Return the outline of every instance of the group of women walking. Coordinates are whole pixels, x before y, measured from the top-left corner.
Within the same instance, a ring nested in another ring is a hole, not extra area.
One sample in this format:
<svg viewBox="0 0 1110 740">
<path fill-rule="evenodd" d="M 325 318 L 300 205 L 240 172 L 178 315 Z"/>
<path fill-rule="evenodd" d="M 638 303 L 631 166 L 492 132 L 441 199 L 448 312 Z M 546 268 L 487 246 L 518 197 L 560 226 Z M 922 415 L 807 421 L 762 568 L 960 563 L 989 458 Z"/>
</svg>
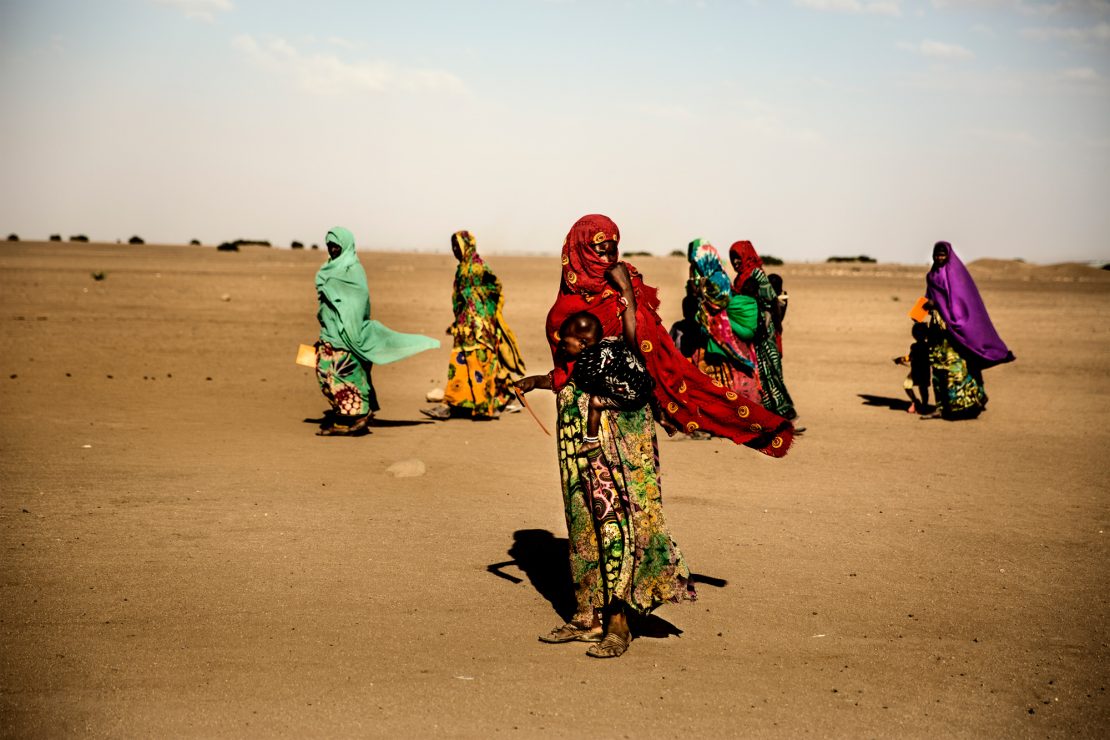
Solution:
<svg viewBox="0 0 1110 740">
<path fill-rule="evenodd" d="M 690 277 L 687 286 L 687 310 L 693 313 L 693 322 L 698 326 L 705 341 L 694 341 L 691 359 L 704 372 L 746 398 L 758 401 L 766 408 L 787 419 L 795 420 L 797 413 L 784 381 L 779 334 L 781 319 L 778 295 L 764 270 L 763 262 L 749 240 L 734 242 L 729 253 L 737 276 L 730 281 L 723 261 L 715 248 L 704 239 L 695 239 L 689 246 Z"/>
<path fill-rule="evenodd" d="M 608 658 L 621 656 L 631 643 L 628 615 L 696 598 L 689 569 L 666 524 L 662 506 L 656 422 L 668 430 L 724 437 L 775 458 L 785 456 L 795 436 L 793 403 L 785 387 L 776 336 L 775 293 L 750 242 L 736 242 L 729 253 L 737 275 L 731 282 L 718 252 L 704 240 L 690 244 L 690 275 L 686 304 L 703 334 L 699 349 L 689 358 L 679 351 L 658 315 L 658 291 L 619 255 L 620 230 L 611 219 L 594 213 L 577 220 L 563 242 L 558 294 L 547 316 L 545 331 L 552 353 L 552 371 L 511 381 L 511 375 L 525 371 L 515 337 L 504 321 L 502 285 L 477 255 L 474 237 L 464 230 L 452 235 L 452 249 L 458 261 L 453 298 L 455 321 L 448 330 L 454 339 L 442 412 L 429 413 L 437 418 L 464 415 L 488 419 L 507 409 L 512 393 L 546 389 L 556 393 L 556 440 L 576 611 L 571 619 L 539 637 L 547 643 L 588 642 L 591 657 Z M 329 259 L 316 275 L 321 331 L 317 349 L 317 378 L 334 411 L 320 434 L 362 434 L 377 407 L 370 373 L 372 364 L 391 362 L 440 345 L 429 337 L 394 332 L 371 319 L 368 290 L 349 230 L 336 228 L 327 234 Z M 574 363 L 559 331 L 585 312 L 593 316 L 607 338 L 634 333 L 633 353 L 652 381 L 650 402 L 631 410 L 606 406 L 596 439 L 585 440 L 592 396 L 575 385 Z M 945 297 L 961 300 L 961 279 L 950 269 L 935 280 L 935 310 L 953 333 L 972 328 Z"/>
</svg>

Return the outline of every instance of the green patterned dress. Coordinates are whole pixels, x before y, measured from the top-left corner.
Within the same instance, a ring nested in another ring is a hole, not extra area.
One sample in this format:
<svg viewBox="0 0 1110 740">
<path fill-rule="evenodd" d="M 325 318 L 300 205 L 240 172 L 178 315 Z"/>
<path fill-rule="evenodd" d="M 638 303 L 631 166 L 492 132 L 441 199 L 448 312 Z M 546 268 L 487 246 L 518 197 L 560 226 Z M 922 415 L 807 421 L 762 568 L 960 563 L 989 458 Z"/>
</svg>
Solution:
<svg viewBox="0 0 1110 740">
<path fill-rule="evenodd" d="M 949 337 L 946 324 L 938 312 L 934 310 L 931 314 L 929 341 L 929 353 L 934 395 L 943 417 L 949 419 L 963 419 L 977 417 L 984 409 L 988 399 L 983 385 Z"/>
<path fill-rule="evenodd" d="M 454 342 L 448 368 L 448 379 L 444 400 L 447 405 L 475 417 L 492 417 L 505 408 L 513 397 L 510 389 L 511 373 L 523 374 L 525 369 L 515 336 L 505 321 L 503 313 L 504 297 L 501 283 L 477 253 L 475 239 L 468 231 L 458 231 L 451 237 L 458 250 L 459 263 L 454 282 L 452 302 L 455 320 L 450 329 Z"/>
<path fill-rule="evenodd" d="M 690 572 L 679 549 L 670 536 L 663 515 L 655 425 L 650 406 L 631 412 L 604 411 L 600 431 L 601 453 L 588 458 L 579 453 L 586 427 L 589 396 L 570 383 L 557 394 L 558 422 L 558 452 L 570 549 L 570 568 L 575 591 L 576 611 L 573 623 L 590 624 L 595 614 L 616 599 L 637 612 L 648 613 L 662 604 L 695 598 Z"/>
<path fill-rule="evenodd" d="M 791 420 L 796 416 L 793 402 L 788 392 L 784 381 L 781 355 L 775 340 L 776 333 L 770 307 L 777 299 L 777 294 L 762 269 L 757 268 L 750 274 L 759 287 L 756 297 L 760 311 L 760 323 L 752 343 L 754 345 L 761 385 L 761 403 L 767 410 Z"/>
</svg>

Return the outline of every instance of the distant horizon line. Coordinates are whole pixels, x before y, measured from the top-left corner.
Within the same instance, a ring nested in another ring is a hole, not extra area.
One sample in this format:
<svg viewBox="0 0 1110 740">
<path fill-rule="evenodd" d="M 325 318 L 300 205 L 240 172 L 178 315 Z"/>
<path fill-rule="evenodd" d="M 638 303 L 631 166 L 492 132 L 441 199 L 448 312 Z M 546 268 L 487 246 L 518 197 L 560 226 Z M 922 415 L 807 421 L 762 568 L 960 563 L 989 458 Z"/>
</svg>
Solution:
<svg viewBox="0 0 1110 740">
<path fill-rule="evenodd" d="M 85 238 L 45 239 L 28 239 L 20 237 L 16 239 L 9 238 L 3 243 L 58 244 L 81 244 L 111 246 L 194 247 L 205 249 L 217 249 L 220 244 L 233 243 L 247 247 L 295 252 L 326 251 L 318 245 L 306 244 L 301 247 L 275 245 L 264 240 L 239 239 L 221 243 L 161 242 L 144 240 L 140 243 L 131 244 L 123 239 L 110 241 Z M 867 264 L 855 259 L 863 256 L 876 263 L 913 266 L 928 265 L 929 261 L 915 262 L 898 262 L 865 254 L 857 255 L 831 255 L 824 259 L 793 259 L 776 255 L 765 254 L 760 256 L 779 259 L 788 264 L 826 264 L 840 262 L 844 264 Z M 1040 262 L 1018 257 L 1013 258 L 981 257 L 970 261 L 970 263 L 986 260 L 1044 266 L 1077 264 L 1100 268 L 1110 265 L 1110 259 L 1075 260 L 1056 262 Z M 370 253 L 428 255 L 449 255 L 449 250 L 438 248 L 410 248 L 356 247 L 357 252 Z M 505 257 L 556 257 L 561 253 L 557 250 L 506 251 L 494 249 L 483 250 L 482 255 Z M 685 258 L 684 251 L 675 249 L 662 253 L 646 249 L 634 249 L 624 254 L 628 256 L 644 256 L 656 258 Z"/>
</svg>

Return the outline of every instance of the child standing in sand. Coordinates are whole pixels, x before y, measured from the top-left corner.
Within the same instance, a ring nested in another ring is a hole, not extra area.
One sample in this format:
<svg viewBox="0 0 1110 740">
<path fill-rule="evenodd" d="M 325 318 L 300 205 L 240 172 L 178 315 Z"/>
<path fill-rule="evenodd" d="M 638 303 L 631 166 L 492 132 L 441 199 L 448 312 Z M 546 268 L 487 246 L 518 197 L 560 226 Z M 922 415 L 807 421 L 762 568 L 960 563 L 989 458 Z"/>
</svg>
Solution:
<svg viewBox="0 0 1110 740">
<path fill-rule="evenodd" d="M 593 314 L 584 311 L 569 315 L 560 328 L 560 349 L 575 361 L 571 379 L 579 388 L 590 394 L 586 433 L 582 448 L 587 454 L 600 449 L 599 435 L 601 412 L 605 409 L 630 411 L 642 408 L 651 399 L 654 383 L 635 351 L 635 317 L 632 311 L 624 311 L 624 338 L 602 337 L 601 323 Z"/>
<path fill-rule="evenodd" d="M 775 338 L 776 345 L 781 356 L 783 348 L 782 345 L 783 323 L 788 306 L 788 301 L 789 297 L 784 288 L 782 276 L 776 273 L 771 273 L 766 276 L 776 295 L 775 302 L 778 308 L 777 312 L 772 312 L 772 316 L 774 323 L 776 333 Z"/>
<path fill-rule="evenodd" d="M 929 388 L 931 384 L 931 369 L 929 355 L 928 332 L 928 325 L 923 322 L 914 322 L 912 329 L 912 335 L 915 341 L 906 355 L 894 358 L 894 364 L 908 366 L 910 370 L 904 383 L 904 388 L 911 402 L 908 413 L 928 414 Z M 915 387 L 920 395 L 920 401 L 915 393 Z"/>
</svg>

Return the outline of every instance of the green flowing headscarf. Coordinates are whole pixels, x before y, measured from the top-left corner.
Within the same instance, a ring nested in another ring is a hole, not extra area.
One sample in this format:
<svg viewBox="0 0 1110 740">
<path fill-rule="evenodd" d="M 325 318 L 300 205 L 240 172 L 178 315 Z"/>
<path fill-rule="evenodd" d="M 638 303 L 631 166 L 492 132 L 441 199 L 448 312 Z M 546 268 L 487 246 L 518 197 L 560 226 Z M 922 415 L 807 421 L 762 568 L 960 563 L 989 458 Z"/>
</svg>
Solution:
<svg viewBox="0 0 1110 740">
<path fill-rule="evenodd" d="M 371 309 L 368 287 L 365 272 L 357 257 L 353 233 L 344 228 L 338 227 L 328 232 L 325 242 L 340 245 L 341 253 L 321 266 L 315 277 L 315 284 L 319 299 L 320 340 L 351 352 L 363 361 L 375 364 L 388 364 L 441 345 L 438 340 L 423 335 L 398 333 L 371 319 Z"/>
</svg>

